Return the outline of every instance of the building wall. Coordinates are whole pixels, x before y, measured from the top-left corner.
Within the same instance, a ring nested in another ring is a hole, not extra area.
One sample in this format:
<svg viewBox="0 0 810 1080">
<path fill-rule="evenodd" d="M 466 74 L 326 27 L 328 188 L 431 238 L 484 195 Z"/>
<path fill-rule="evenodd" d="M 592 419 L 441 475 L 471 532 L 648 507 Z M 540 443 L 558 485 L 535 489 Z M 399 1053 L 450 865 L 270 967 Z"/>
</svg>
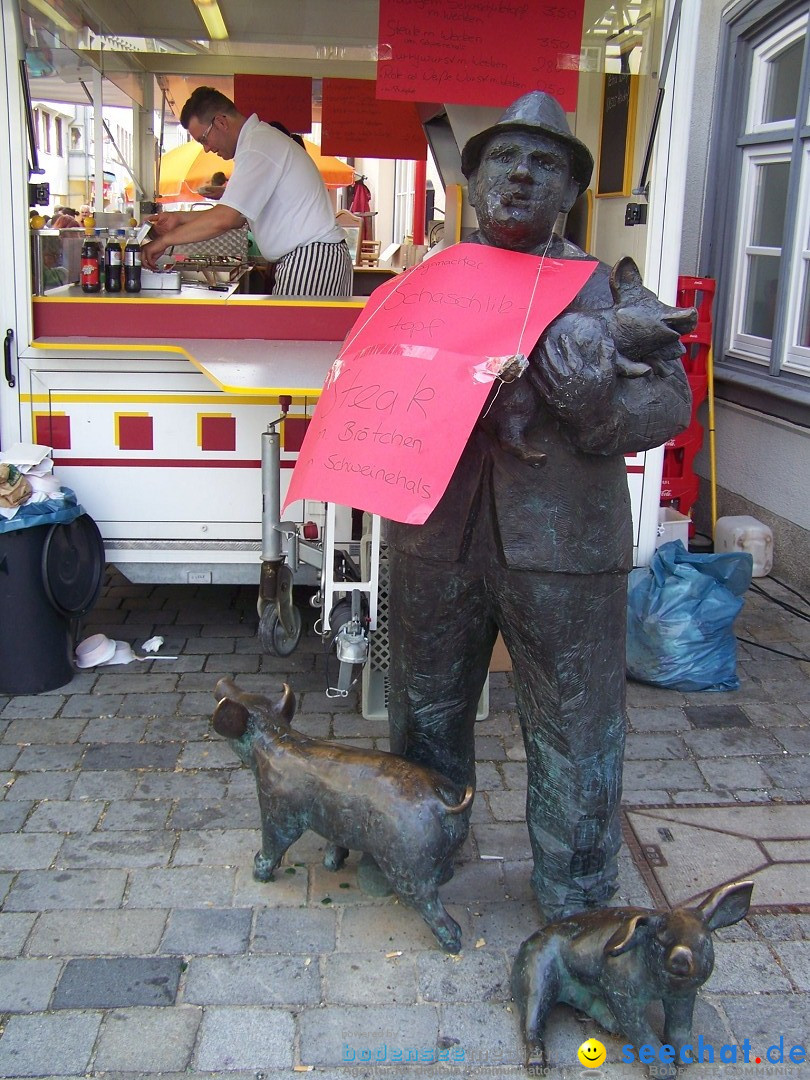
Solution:
<svg viewBox="0 0 810 1080">
<path fill-rule="evenodd" d="M 689 195 L 685 209 L 681 253 L 681 273 L 694 276 L 699 275 L 699 256 L 702 233 L 709 147 L 714 116 L 712 107 L 714 95 L 722 10 L 726 5 L 719 0 L 703 0 L 701 11 L 699 37 L 701 42 L 714 43 L 712 47 L 699 48 L 696 59 L 694 94 L 688 152 Z"/>
<path fill-rule="evenodd" d="M 807 531 L 810 527 L 810 490 L 806 479 L 810 472 L 810 431 L 756 411 L 717 399 L 715 411 L 716 477 L 718 516 L 749 514 L 769 525 L 774 533 L 774 575 L 805 589 L 810 583 L 810 564 Z M 722 12 L 735 6 L 716 0 L 704 0 L 701 16 L 700 40 L 708 44 L 698 53 L 688 164 L 690 181 L 685 212 L 680 272 L 700 276 L 707 182 L 707 163 L 713 127 L 722 123 L 722 103 L 715 100 L 715 85 Z M 703 447 L 696 459 L 695 470 L 702 478 L 700 499 L 694 516 L 700 532 L 711 534 L 710 463 L 707 406 L 701 411 L 705 434 Z"/>
<path fill-rule="evenodd" d="M 591 253 L 606 262 L 613 264 L 626 255 L 631 256 L 644 273 L 647 236 L 647 226 L 625 226 L 625 212 L 628 202 L 641 200 L 629 194 L 620 196 L 593 197 Z M 600 71 L 580 73 L 575 133 L 590 149 L 596 161 L 598 157 L 600 138 L 600 119 L 602 104 L 603 77 Z M 655 80 L 643 73 L 640 77 L 638 108 L 633 145 L 632 184 L 637 183 L 642 168 L 651 108 L 655 98 Z M 596 189 L 597 166 L 595 166 L 592 190 Z"/>
</svg>

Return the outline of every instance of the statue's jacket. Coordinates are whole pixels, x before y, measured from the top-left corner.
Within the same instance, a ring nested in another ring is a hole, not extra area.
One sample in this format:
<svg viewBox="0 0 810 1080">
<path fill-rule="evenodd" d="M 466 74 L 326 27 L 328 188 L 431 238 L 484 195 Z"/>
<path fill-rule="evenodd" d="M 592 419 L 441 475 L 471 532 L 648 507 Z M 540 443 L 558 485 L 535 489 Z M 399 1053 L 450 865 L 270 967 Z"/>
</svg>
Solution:
<svg viewBox="0 0 810 1080">
<path fill-rule="evenodd" d="M 427 521 L 422 526 L 388 522 L 387 539 L 392 548 L 432 561 L 455 562 L 464 559 L 477 514 L 494 511 L 503 560 L 510 569 L 584 574 L 629 571 L 632 563 L 632 521 L 624 455 L 658 447 L 688 426 L 691 414 L 691 394 L 680 356 L 671 355 L 654 366 L 647 378 L 616 378 L 611 401 L 596 415 L 577 416 L 564 406 L 535 395 L 531 442 L 547 455 L 545 464 L 538 468 L 503 448 L 494 434 L 479 420 L 474 428 L 444 494 Z M 610 267 L 600 261 L 591 278 L 558 319 L 575 313 L 594 314 L 614 306 L 609 284 Z M 544 365 L 548 330 L 529 356 L 532 364 Z M 565 241 L 562 257 L 585 258 L 584 252 Z"/>
</svg>

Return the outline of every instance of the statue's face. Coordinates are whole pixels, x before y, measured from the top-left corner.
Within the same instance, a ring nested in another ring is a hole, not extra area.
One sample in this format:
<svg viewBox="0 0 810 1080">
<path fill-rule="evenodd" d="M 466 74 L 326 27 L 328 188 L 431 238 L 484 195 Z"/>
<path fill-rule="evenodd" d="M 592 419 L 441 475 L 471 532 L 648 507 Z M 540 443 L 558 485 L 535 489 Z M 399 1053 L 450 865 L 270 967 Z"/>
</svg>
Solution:
<svg viewBox="0 0 810 1080">
<path fill-rule="evenodd" d="M 578 185 L 571 177 L 571 161 L 568 149 L 563 143 L 545 135 L 508 131 L 494 134 L 484 146 L 478 167 L 469 180 L 470 200 L 476 211 L 481 232 L 490 244 L 516 250 L 533 251 L 545 245 L 550 236 L 558 214 L 569 210 L 578 195 Z"/>
</svg>

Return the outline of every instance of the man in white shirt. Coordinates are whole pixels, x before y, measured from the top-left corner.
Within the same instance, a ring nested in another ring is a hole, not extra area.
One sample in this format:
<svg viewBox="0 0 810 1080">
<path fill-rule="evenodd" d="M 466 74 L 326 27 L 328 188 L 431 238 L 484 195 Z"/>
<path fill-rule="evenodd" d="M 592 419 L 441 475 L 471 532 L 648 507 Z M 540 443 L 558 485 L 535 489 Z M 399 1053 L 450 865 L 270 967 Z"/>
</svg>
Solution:
<svg viewBox="0 0 810 1080">
<path fill-rule="evenodd" d="M 196 142 L 225 160 L 234 159 L 234 169 L 218 205 L 207 210 L 155 214 L 151 219 L 158 237 L 142 248 L 143 264 L 152 269 L 168 246 L 203 241 L 248 223 L 263 257 L 275 265 L 274 295 L 349 296 L 352 290 L 352 264 L 343 230 L 336 224 L 334 212 L 316 165 L 296 142 L 254 115 L 247 118 L 238 112 L 231 100 L 211 87 L 197 87 L 182 109 L 180 121 Z"/>
</svg>

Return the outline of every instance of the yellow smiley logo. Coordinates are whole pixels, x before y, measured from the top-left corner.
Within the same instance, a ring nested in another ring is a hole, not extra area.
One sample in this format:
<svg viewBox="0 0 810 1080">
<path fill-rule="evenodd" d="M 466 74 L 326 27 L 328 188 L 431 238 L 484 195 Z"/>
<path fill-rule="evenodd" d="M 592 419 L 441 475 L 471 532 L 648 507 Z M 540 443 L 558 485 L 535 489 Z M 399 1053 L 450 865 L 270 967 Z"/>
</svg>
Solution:
<svg viewBox="0 0 810 1080">
<path fill-rule="evenodd" d="M 577 1056 L 581 1064 L 587 1068 L 597 1068 L 605 1062 L 606 1056 L 606 1048 L 601 1042 L 591 1037 L 578 1048 Z"/>
</svg>

